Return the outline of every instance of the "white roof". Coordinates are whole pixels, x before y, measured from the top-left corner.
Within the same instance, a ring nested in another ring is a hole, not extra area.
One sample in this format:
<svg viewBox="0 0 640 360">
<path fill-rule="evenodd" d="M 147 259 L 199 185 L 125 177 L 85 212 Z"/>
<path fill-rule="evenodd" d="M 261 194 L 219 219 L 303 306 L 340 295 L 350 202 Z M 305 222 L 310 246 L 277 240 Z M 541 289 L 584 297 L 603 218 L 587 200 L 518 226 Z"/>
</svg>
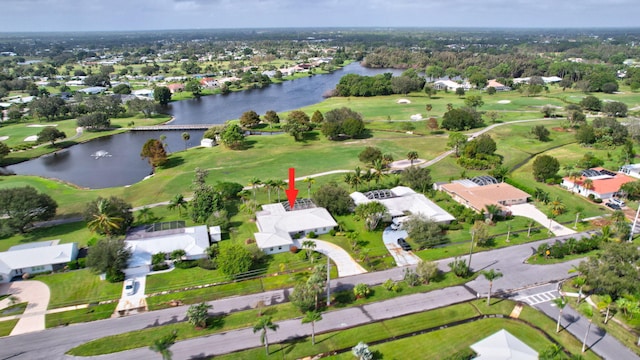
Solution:
<svg viewBox="0 0 640 360">
<path fill-rule="evenodd" d="M 435 84 L 443 85 L 449 88 L 453 88 L 456 89 L 460 87 L 462 87 L 462 85 L 455 82 L 451 80 L 439 80 L 434 83 Z"/>
<path fill-rule="evenodd" d="M 270 247 L 288 245 L 293 243 L 290 234 L 305 231 L 310 231 L 320 228 L 335 227 L 337 223 L 325 208 L 311 208 L 299 210 L 286 211 L 281 203 L 267 204 L 262 206 L 263 210 L 256 214 L 256 222 L 259 231 L 253 235 L 255 235 L 257 245 L 262 249 Z"/>
<path fill-rule="evenodd" d="M 74 260 L 77 255 L 77 243 L 67 243 L 58 245 L 31 247 L 33 248 L 20 248 L 5 252 L 0 252 L 0 270 L 5 269 L 9 269 L 6 273 L 13 269 L 22 269 L 30 267 L 42 266 L 55 264 L 66 263 Z"/>
<path fill-rule="evenodd" d="M 152 255 L 161 252 L 166 253 L 170 253 L 176 250 L 181 249 L 185 251 L 187 257 L 199 256 L 205 253 L 206 248 L 210 246 L 207 225 L 203 225 L 194 227 L 184 228 L 184 232 L 162 235 L 140 239 L 135 239 L 125 240 L 125 244 L 132 252 L 132 256 L 129 262 L 129 267 L 137 267 L 151 264 L 151 259 Z"/>
<path fill-rule="evenodd" d="M 486 360 L 538 360 L 538 353 L 530 347 L 507 331 L 503 329 L 470 346 L 478 355 L 475 359 Z"/>
<path fill-rule="evenodd" d="M 455 220 L 455 217 L 450 214 L 428 199 L 422 194 L 417 193 L 411 188 L 402 186 L 398 186 L 389 190 L 395 195 L 395 197 L 379 199 L 368 199 L 364 194 L 357 192 L 350 194 L 356 205 L 373 201 L 377 201 L 381 203 L 385 206 L 392 217 L 405 216 L 407 212 L 416 215 L 422 215 L 436 222 L 447 222 Z"/>
<path fill-rule="evenodd" d="M 13 246 L 8 249 L 8 251 L 22 250 L 26 249 L 30 249 L 43 247 L 47 247 L 57 245 L 59 244 L 60 240 L 49 240 L 51 241 L 46 241 L 29 243 L 17 245 Z"/>
</svg>

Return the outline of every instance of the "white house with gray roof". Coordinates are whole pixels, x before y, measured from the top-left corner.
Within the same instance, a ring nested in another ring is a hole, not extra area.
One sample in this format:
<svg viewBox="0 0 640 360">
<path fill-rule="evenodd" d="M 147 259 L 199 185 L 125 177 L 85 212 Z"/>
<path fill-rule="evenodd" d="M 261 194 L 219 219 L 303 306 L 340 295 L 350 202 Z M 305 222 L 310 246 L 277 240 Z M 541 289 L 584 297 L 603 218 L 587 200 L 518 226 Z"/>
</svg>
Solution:
<svg viewBox="0 0 640 360">
<path fill-rule="evenodd" d="M 24 244 L 11 247 L 7 252 L 0 252 L 0 283 L 10 282 L 15 277 L 19 277 L 26 273 L 35 274 L 44 272 L 61 270 L 71 261 L 76 259 L 78 254 L 78 248 L 77 243 L 71 243 L 59 244 L 59 240 L 48 241 Z"/>
<path fill-rule="evenodd" d="M 376 201 L 382 203 L 387 209 L 394 222 L 402 222 L 409 215 L 421 215 L 426 217 L 437 223 L 449 223 L 456 218 L 430 200 L 426 198 L 423 194 L 417 193 L 411 188 L 402 186 L 398 186 L 391 189 L 369 191 L 365 193 L 355 192 L 350 195 L 356 205 Z"/>
<path fill-rule="evenodd" d="M 289 251 L 294 244 L 294 238 L 301 238 L 312 232 L 316 234 L 326 234 L 338 224 L 325 208 L 315 207 L 301 209 L 288 211 L 282 203 L 262 205 L 262 210 L 256 214 L 256 223 L 258 228 L 258 232 L 254 234 L 257 245 L 263 251 L 268 254 L 284 252 Z"/>
<path fill-rule="evenodd" d="M 152 263 L 152 255 L 159 253 L 164 253 L 169 254 L 176 250 L 184 250 L 186 254 L 185 257 L 188 261 L 206 257 L 205 250 L 211 245 L 210 236 L 219 236 L 219 227 L 216 235 L 214 231 L 210 232 L 205 224 L 200 226 L 150 232 L 139 231 L 129 235 L 125 240 L 125 245 L 133 253 L 129 260 L 128 267 L 125 273 L 133 273 L 143 269 L 148 270 Z"/>
</svg>

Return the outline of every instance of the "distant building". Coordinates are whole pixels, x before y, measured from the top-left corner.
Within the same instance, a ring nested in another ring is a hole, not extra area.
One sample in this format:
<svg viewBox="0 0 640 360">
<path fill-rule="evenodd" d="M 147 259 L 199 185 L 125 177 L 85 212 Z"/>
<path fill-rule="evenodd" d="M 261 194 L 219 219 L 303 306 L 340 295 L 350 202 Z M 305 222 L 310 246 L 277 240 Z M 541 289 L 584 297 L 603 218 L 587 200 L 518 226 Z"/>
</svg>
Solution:
<svg viewBox="0 0 640 360">
<path fill-rule="evenodd" d="M 640 164 L 630 164 L 626 165 L 623 165 L 623 166 L 619 168 L 618 172 L 636 178 L 640 179 Z"/>
<path fill-rule="evenodd" d="M 180 83 L 175 83 L 167 85 L 167 87 L 173 95 L 175 93 L 184 91 L 185 87 L 185 85 Z"/>
<path fill-rule="evenodd" d="M 5 252 L 0 252 L 0 283 L 9 282 L 15 277 L 19 277 L 26 273 L 35 274 L 45 272 L 62 270 L 71 261 L 77 259 L 78 251 L 77 243 L 71 243 L 59 244 L 59 240 L 49 241 L 30 243 L 14 246 Z"/>
<path fill-rule="evenodd" d="M 571 177 L 564 177 L 561 185 L 568 190 L 586 197 L 592 195 L 603 200 L 616 196 L 621 186 L 626 183 L 635 181 L 637 180 L 623 173 L 616 173 L 600 167 L 583 170 L 580 177 L 575 178 Z"/>
<path fill-rule="evenodd" d="M 492 87 L 496 89 L 496 91 L 502 92 L 503 91 L 510 91 L 511 89 L 510 87 L 500 83 L 495 79 L 490 79 L 492 80 L 488 80 L 488 83 L 486 87 L 485 86 L 485 90 L 490 87 Z"/>
<path fill-rule="evenodd" d="M 90 87 L 78 90 L 76 91 L 83 93 L 91 95 L 94 95 L 104 93 L 107 89 L 106 87 L 96 86 L 94 87 Z"/>
</svg>

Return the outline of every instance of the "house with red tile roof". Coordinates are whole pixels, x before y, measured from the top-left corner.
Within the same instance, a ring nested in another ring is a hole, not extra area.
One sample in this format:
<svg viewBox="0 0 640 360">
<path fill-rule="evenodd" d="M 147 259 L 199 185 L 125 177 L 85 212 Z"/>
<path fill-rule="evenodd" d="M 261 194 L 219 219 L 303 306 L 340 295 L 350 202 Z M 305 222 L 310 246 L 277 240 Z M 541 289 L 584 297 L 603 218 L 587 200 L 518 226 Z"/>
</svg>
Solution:
<svg viewBox="0 0 640 360">
<path fill-rule="evenodd" d="M 509 213 L 509 206 L 526 203 L 531 195 L 509 184 L 499 182 L 494 178 L 487 176 L 480 176 L 472 179 L 455 180 L 451 183 L 437 184 L 437 189 L 446 192 L 457 202 L 480 213 L 485 212 L 488 205 L 492 205 L 496 206 L 505 214 Z"/>
<path fill-rule="evenodd" d="M 597 168 L 588 169 L 581 172 L 581 176 L 577 177 L 573 176 L 564 177 L 561 186 L 572 192 L 577 193 L 585 197 L 592 195 L 596 198 L 607 199 L 614 197 L 618 192 L 623 184 L 637 180 L 620 172 L 613 172 L 598 166 Z"/>
<path fill-rule="evenodd" d="M 492 80 L 488 80 L 487 87 L 486 85 L 485 90 L 490 87 L 492 87 L 496 89 L 496 91 L 510 91 L 511 89 L 510 87 L 498 82 L 496 79 L 490 79 Z"/>
<path fill-rule="evenodd" d="M 167 85 L 167 87 L 173 95 L 175 93 L 184 91 L 185 85 L 183 84 L 178 83 L 175 83 Z"/>
</svg>

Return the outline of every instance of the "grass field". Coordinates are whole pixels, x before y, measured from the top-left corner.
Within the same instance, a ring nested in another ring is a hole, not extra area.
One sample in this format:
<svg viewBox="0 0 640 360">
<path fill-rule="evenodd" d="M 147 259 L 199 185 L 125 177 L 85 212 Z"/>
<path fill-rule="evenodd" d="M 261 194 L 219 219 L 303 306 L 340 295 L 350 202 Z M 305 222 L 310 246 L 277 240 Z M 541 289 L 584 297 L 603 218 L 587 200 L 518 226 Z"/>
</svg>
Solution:
<svg viewBox="0 0 640 360">
<path fill-rule="evenodd" d="M 122 291 L 122 283 L 110 283 L 99 279 L 99 276 L 92 273 L 87 269 L 46 275 L 39 275 L 35 277 L 36 280 L 41 281 L 48 285 L 51 293 L 51 299 L 48 308 L 51 309 L 73 305 L 108 300 L 119 299 Z"/>
<path fill-rule="evenodd" d="M 15 319 L 17 320 L 0 321 L 0 337 L 7 336 L 9 335 L 19 320 Z"/>
</svg>

